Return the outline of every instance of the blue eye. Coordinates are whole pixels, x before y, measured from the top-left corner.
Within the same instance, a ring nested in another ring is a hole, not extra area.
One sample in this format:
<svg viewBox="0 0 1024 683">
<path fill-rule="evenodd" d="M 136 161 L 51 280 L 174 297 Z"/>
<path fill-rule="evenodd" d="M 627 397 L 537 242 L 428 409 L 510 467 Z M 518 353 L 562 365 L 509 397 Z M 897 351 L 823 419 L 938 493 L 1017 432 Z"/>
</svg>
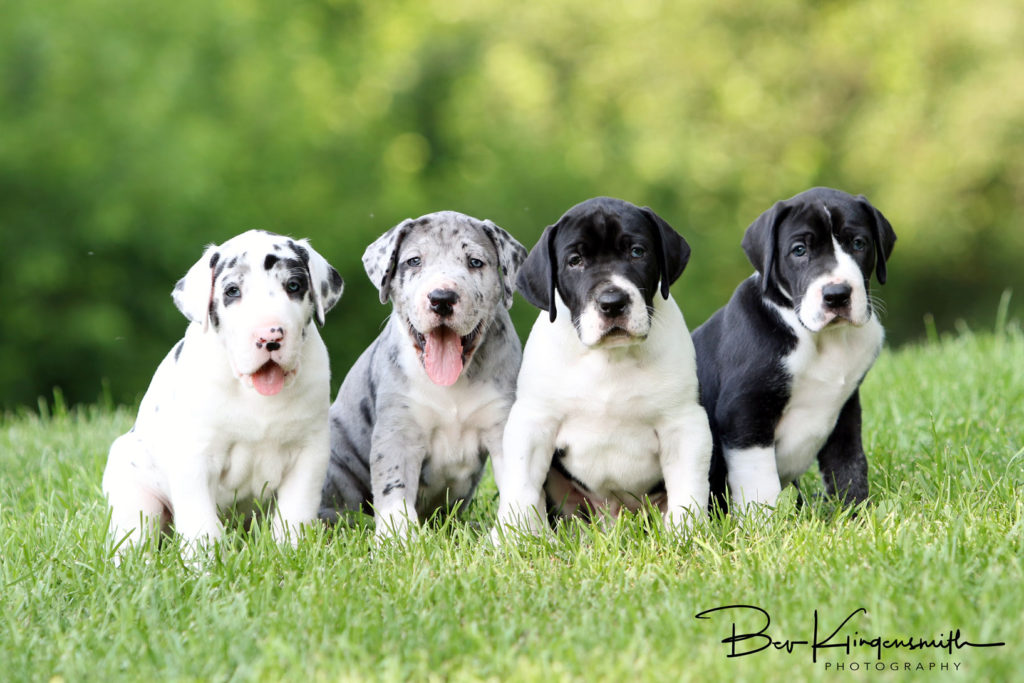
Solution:
<svg viewBox="0 0 1024 683">
<path fill-rule="evenodd" d="M 791 254 L 796 257 L 804 257 L 807 253 L 807 247 L 802 243 L 795 243 L 791 248 Z"/>
<path fill-rule="evenodd" d="M 292 293 L 298 292 L 302 287 L 302 282 L 299 278 L 293 277 L 288 280 L 285 286 L 287 292 Z"/>
<path fill-rule="evenodd" d="M 859 252 L 864 250 L 867 248 L 868 244 L 867 240 L 862 237 L 855 237 L 852 242 L 852 247 L 855 251 Z"/>
<path fill-rule="evenodd" d="M 406 260 L 406 265 L 410 267 L 419 267 L 421 264 L 421 257 L 413 257 Z"/>
<path fill-rule="evenodd" d="M 482 260 L 475 258 L 470 258 L 468 262 L 470 267 L 476 269 L 482 268 L 485 264 Z"/>
<path fill-rule="evenodd" d="M 632 246 L 630 253 L 631 258 L 635 259 L 639 259 L 643 258 L 646 254 L 646 249 L 640 246 Z"/>
<path fill-rule="evenodd" d="M 224 291 L 224 295 L 229 298 L 238 298 L 241 296 L 241 292 L 240 288 L 236 285 L 228 285 Z"/>
</svg>

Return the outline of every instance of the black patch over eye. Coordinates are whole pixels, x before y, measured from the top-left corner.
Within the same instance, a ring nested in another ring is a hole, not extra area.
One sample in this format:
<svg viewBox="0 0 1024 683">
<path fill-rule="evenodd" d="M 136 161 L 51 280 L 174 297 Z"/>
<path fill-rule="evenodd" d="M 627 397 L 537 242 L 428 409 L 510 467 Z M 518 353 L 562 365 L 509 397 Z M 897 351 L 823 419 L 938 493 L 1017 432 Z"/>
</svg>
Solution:
<svg viewBox="0 0 1024 683">
<path fill-rule="evenodd" d="M 630 250 L 630 257 L 633 259 L 642 259 L 647 253 L 645 248 L 639 245 L 634 245 Z"/>
<path fill-rule="evenodd" d="M 807 246 L 802 243 L 797 243 L 792 246 L 790 251 L 791 255 L 799 258 L 807 255 Z"/>
<path fill-rule="evenodd" d="M 581 267 L 583 264 L 583 260 L 582 256 L 576 253 L 572 253 L 568 258 L 567 263 L 569 267 Z"/>
<path fill-rule="evenodd" d="M 231 284 L 224 288 L 224 296 L 229 299 L 233 299 L 240 298 L 242 293 L 240 288 L 236 285 Z"/>
<path fill-rule="evenodd" d="M 868 247 L 868 240 L 863 237 L 855 237 L 852 241 L 851 245 L 854 251 L 858 252 L 863 251 Z"/>
<path fill-rule="evenodd" d="M 469 258 L 468 263 L 470 268 L 477 269 L 481 268 L 486 264 L 481 259 L 475 258 Z"/>
<path fill-rule="evenodd" d="M 303 287 L 304 283 L 302 279 L 297 277 L 289 278 L 285 285 L 286 292 L 292 293 L 299 292 Z"/>
<path fill-rule="evenodd" d="M 418 267 L 421 265 L 422 261 L 420 257 L 413 257 L 406 260 L 405 264 L 410 267 Z"/>
</svg>

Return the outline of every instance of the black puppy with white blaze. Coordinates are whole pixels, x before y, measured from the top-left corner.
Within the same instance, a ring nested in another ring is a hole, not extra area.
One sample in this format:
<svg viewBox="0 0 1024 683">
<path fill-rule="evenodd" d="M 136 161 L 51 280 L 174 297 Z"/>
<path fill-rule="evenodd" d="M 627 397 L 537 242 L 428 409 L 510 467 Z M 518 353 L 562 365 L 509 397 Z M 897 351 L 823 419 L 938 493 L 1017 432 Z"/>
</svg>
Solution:
<svg viewBox="0 0 1024 683">
<path fill-rule="evenodd" d="M 863 197 L 828 188 L 813 188 L 776 204 L 749 225 L 741 245 L 757 272 L 740 284 L 729 302 L 693 333 L 702 401 L 708 412 L 715 443 L 710 476 L 712 503 L 726 509 L 726 484 L 730 492 L 732 505 L 745 509 L 752 503 L 773 506 L 782 488 L 796 481 L 816 459 L 828 494 L 852 505 L 868 498 L 867 461 L 862 446 L 859 386 L 881 349 L 884 333 L 868 292 L 872 272 L 883 285 L 886 280 L 886 263 L 897 240 L 889 221 Z"/>
<path fill-rule="evenodd" d="M 561 516 L 595 511 L 603 517 L 643 506 L 646 499 L 663 511 L 666 522 L 683 528 L 705 512 L 712 441 L 706 414 L 699 403 L 694 352 L 681 311 L 670 296 L 669 285 L 683 273 L 691 250 L 683 238 L 652 210 L 603 196 L 576 205 L 545 231 L 520 270 L 516 286 L 529 302 L 542 309 L 525 345 L 515 400 L 504 432 L 502 455 L 492 458 L 500 499 L 498 525 L 537 532 L 544 528 L 548 509 Z"/>
</svg>

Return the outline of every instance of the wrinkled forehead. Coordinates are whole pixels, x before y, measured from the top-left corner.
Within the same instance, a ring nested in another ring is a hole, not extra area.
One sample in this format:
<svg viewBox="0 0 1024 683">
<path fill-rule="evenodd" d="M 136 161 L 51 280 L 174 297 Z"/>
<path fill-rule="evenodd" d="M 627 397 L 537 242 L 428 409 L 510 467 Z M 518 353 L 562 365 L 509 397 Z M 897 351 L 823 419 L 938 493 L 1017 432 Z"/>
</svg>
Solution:
<svg viewBox="0 0 1024 683">
<path fill-rule="evenodd" d="M 594 251 L 620 251 L 623 240 L 647 240 L 650 236 L 650 226 L 643 217 L 632 212 L 596 210 L 569 217 L 568 223 L 556 233 L 556 248 L 566 248 L 583 245 Z"/>
<path fill-rule="evenodd" d="M 455 255 L 460 259 L 466 252 L 493 256 L 497 254 L 494 245 L 484 232 L 480 223 L 460 214 L 442 213 L 425 216 L 414 222 L 402 243 L 401 254 L 415 252 L 420 255 Z"/>
<path fill-rule="evenodd" d="M 219 256 L 214 269 L 214 279 L 221 279 L 227 276 L 237 276 L 252 273 L 265 273 L 280 278 L 291 272 L 304 270 L 308 255 L 303 247 L 287 237 L 267 232 L 257 231 L 249 231 L 226 242 L 216 249 Z"/>
<path fill-rule="evenodd" d="M 796 205 L 792 210 L 788 220 L 784 223 L 786 230 L 782 236 L 798 231 L 810 229 L 817 235 L 824 238 L 830 235 L 839 235 L 843 230 L 857 229 L 870 230 L 872 218 L 860 203 L 839 199 L 837 200 L 806 202 Z"/>
</svg>

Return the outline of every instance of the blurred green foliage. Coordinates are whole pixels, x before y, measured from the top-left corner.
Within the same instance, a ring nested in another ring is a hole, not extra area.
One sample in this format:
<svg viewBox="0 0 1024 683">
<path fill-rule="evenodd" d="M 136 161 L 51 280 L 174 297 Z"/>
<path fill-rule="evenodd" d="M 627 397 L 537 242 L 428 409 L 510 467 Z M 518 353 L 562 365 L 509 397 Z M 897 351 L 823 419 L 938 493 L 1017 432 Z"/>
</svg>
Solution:
<svg viewBox="0 0 1024 683">
<path fill-rule="evenodd" d="M 334 388 L 387 317 L 360 265 L 361 251 L 374 237 L 404 218 L 446 208 L 493 219 L 531 247 L 542 229 L 578 200 L 603 193 L 652 207 L 685 235 L 693 247 L 692 265 L 673 289 L 693 328 L 724 302 L 750 267 L 738 246 L 744 228 L 773 202 L 820 183 L 867 195 L 888 217 L 899 235 L 883 297 L 891 341 L 922 336 L 928 312 L 943 330 L 958 319 L 989 326 L 1003 288 L 1017 290 L 1010 315 L 1019 318 L 1024 256 L 1024 12 L 1019 0 L 895 3 L 888 0 L 739 2 L 734 0 L 502 3 L 473 0 L 144 2 L 140 0 L 4 0 L 0 28 L 0 224 L 5 255 L 0 277 L 4 318 L 0 346 L 0 400 L 5 407 L 32 402 L 59 385 L 71 402 L 96 399 L 105 380 L 115 401 L 140 397 L 157 362 L 183 332 L 185 322 L 170 302 L 170 288 L 209 244 L 255 226 L 308 238 L 343 273 L 348 290 L 322 332 L 332 354 Z M 524 337 L 536 312 L 518 298 L 513 316 Z"/>
</svg>

